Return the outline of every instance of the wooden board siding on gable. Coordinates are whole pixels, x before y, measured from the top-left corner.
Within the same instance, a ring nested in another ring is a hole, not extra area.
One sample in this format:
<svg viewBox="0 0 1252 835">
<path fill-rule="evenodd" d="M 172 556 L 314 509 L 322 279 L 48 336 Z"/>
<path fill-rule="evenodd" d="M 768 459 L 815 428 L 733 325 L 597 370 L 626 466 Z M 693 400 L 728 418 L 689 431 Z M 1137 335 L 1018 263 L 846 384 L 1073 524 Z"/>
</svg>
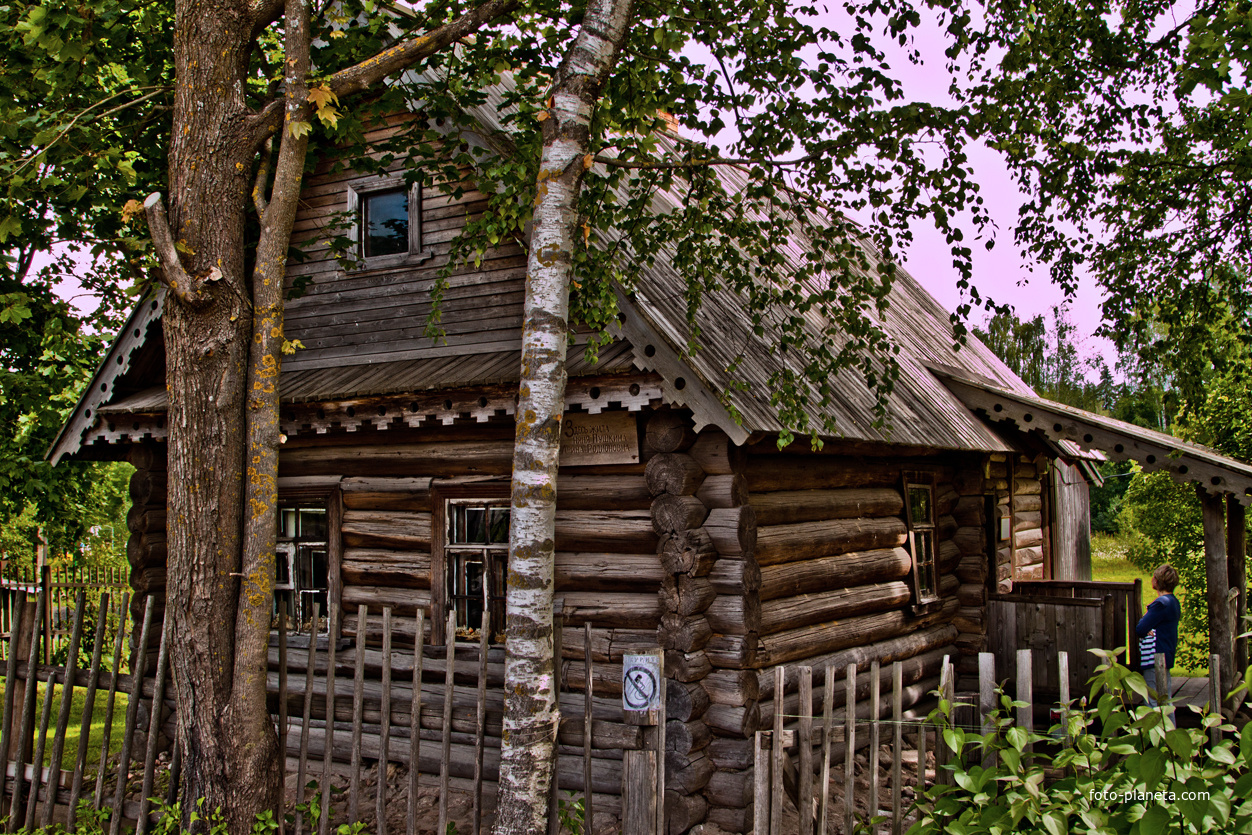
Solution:
<svg viewBox="0 0 1252 835">
<path fill-rule="evenodd" d="M 436 183 L 424 183 L 422 205 L 423 246 L 433 257 L 412 266 L 345 272 L 331 255 L 326 239 L 336 232 L 331 224 L 346 209 L 349 185 L 360 177 L 353 172 L 321 173 L 310 177 L 305 187 L 292 241 L 302 248 L 307 260 L 290 266 L 287 280 L 308 279 L 308 284 L 302 296 L 288 302 L 286 310 L 287 338 L 300 341 L 304 347 L 283 362 L 286 371 L 513 350 L 519 346 L 526 262 L 523 250 L 511 241 L 488 251 L 479 265 L 462 267 L 449 276 L 440 311 L 444 339 L 434 339 L 423 335 L 439 270 L 446 264 L 451 242 L 469 221 L 481 214 L 488 202 L 469 180 L 465 169 L 464 195 L 458 199 L 442 193 Z M 396 131 L 392 125 L 366 135 L 373 142 Z"/>
</svg>

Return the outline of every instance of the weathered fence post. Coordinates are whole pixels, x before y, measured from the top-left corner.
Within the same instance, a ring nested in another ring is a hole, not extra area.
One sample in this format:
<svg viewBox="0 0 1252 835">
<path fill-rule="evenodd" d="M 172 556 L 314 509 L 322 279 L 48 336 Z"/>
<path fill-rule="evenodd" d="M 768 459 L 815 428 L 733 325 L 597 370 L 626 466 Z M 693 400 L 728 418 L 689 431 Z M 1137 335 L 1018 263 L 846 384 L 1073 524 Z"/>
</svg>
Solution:
<svg viewBox="0 0 1252 835">
<path fill-rule="evenodd" d="M 1032 652 L 1028 649 L 1017 650 L 1016 658 L 1017 666 L 1017 687 L 1016 698 L 1024 703 L 1023 707 L 1018 707 L 1016 713 L 1017 725 L 1027 732 L 1027 742 L 1025 747 L 1023 761 L 1028 768 L 1032 760 L 1033 743 L 1028 740 L 1034 729 L 1033 710 L 1033 681 Z"/>
<path fill-rule="evenodd" d="M 784 714 L 785 670 L 781 665 L 774 668 L 774 693 L 773 702 L 774 712 L 771 743 L 772 747 L 771 784 L 770 797 L 770 822 L 771 832 L 782 833 L 782 818 L 783 810 L 785 761 L 787 756 L 784 740 Z"/>
<path fill-rule="evenodd" d="M 445 675 L 441 741 L 440 788 L 440 795 L 438 807 L 438 833 L 446 833 L 448 828 L 449 770 L 451 751 L 451 741 L 454 681 L 456 625 L 456 613 L 454 608 L 450 608 L 447 619 L 445 637 Z"/>
<path fill-rule="evenodd" d="M 594 817 L 592 777 L 593 715 L 592 635 L 592 628 L 589 621 L 584 621 L 584 667 L 585 671 L 584 682 L 584 772 L 583 776 L 584 788 L 584 810 L 585 830 L 590 833 L 593 829 Z"/>
<path fill-rule="evenodd" d="M 1209 702 L 1210 708 L 1220 721 L 1210 728 L 1210 745 L 1216 746 L 1222 739 L 1221 723 L 1224 719 L 1223 709 L 1223 685 L 1221 669 L 1221 656 L 1217 654 L 1210 654 Z M 1164 661 L 1158 661 L 1158 667 L 1164 667 Z M 1158 658 L 1163 658 L 1163 654 L 1158 654 Z"/>
<path fill-rule="evenodd" d="M 390 733 L 392 717 L 391 697 L 393 652 L 392 643 L 392 608 L 388 606 L 383 608 L 382 619 L 383 636 L 382 642 L 381 696 L 380 713 L 380 751 L 378 763 L 378 774 L 375 809 L 375 835 L 387 835 L 387 825 L 385 813 L 387 804 L 387 775 L 390 751 Z"/>
<path fill-rule="evenodd" d="M 881 691 L 880 681 L 881 669 L 879 658 L 871 661 L 870 684 L 870 727 L 868 767 L 869 771 L 869 800 L 868 815 L 870 819 L 877 815 L 879 806 L 880 724 Z M 871 824 L 871 832 L 877 832 L 877 827 Z"/>
<path fill-rule="evenodd" d="M 335 609 L 328 604 L 327 618 L 328 628 L 327 669 L 325 704 L 325 720 L 322 778 L 319 790 L 321 795 L 320 814 L 318 825 L 319 835 L 329 835 L 329 827 L 332 796 L 330 789 L 333 754 L 333 743 L 335 716 L 336 662 L 336 639 L 337 627 Z M 310 636 L 311 643 L 316 641 L 317 623 L 314 623 Z M 366 628 L 363 624 L 358 623 L 357 630 Z"/>
<path fill-rule="evenodd" d="M 662 746 L 657 750 L 627 750 L 623 755 L 622 805 L 623 809 L 622 835 L 649 835 L 663 831 L 657 824 L 663 813 L 664 796 L 658 789 L 662 774 L 659 761 L 666 755 Z M 663 722 L 664 690 L 664 656 L 660 649 L 645 652 L 623 655 L 623 705 L 624 722 L 629 725 L 651 727 Z M 654 739 L 664 740 L 658 734 Z"/>
<path fill-rule="evenodd" d="M 833 665 L 828 665 L 825 672 L 823 700 L 822 760 L 821 781 L 818 821 L 818 834 L 823 835 L 827 832 L 829 816 L 831 749 L 833 726 L 833 701 L 836 682 L 836 671 Z"/>
<path fill-rule="evenodd" d="M 942 732 L 942 725 L 936 728 L 936 734 L 934 750 L 936 763 L 935 776 L 935 785 L 949 785 L 948 777 L 950 773 L 945 767 L 950 760 L 949 751 Z M 955 711 L 952 706 L 952 687 L 950 663 L 950 656 L 944 655 L 942 662 L 940 680 L 940 699 L 946 701 L 949 707 L 948 719 L 955 719 Z"/>
<path fill-rule="evenodd" d="M 148 642 L 154 607 L 154 598 L 148 594 L 145 603 L 144 614 L 141 628 L 139 645 L 136 650 L 136 663 L 131 670 L 131 685 L 121 752 L 119 758 L 119 768 L 113 806 L 117 813 L 110 820 L 110 835 L 119 835 L 122 825 L 125 791 L 138 712 L 143 693 L 143 680 L 146 667 Z"/>
<path fill-rule="evenodd" d="M 552 772 L 549 799 L 549 835 L 559 835 L 560 828 L 559 815 L 559 767 L 560 755 L 559 751 L 560 705 L 560 697 L 563 675 L 562 645 L 563 617 L 559 610 L 561 604 L 557 604 L 558 610 L 554 611 L 553 626 L 555 699 L 557 707 L 557 732 L 552 749 Z M 658 750 L 658 768 L 663 768 L 664 758 L 664 745 L 662 736 L 662 742 Z M 658 804 L 663 808 L 663 793 L 658 793 Z M 663 735 L 664 721 L 662 717 L 661 727 Z"/>
<path fill-rule="evenodd" d="M 813 787 L 812 738 L 813 723 L 812 700 L 812 667 L 802 666 L 798 669 L 799 681 L 799 725 L 798 729 L 799 759 L 799 777 L 797 789 L 797 807 L 800 835 L 813 835 Z"/>
<path fill-rule="evenodd" d="M 7 763 L 20 759 L 12 755 L 10 744 L 13 739 L 12 732 L 13 717 L 16 707 L 20 713 L 22 703 L 17 701 L 16 696 L 19 689 L 16 685 L 17 659 L 20 645 L 24 642 L 18 639 L 22 621 L 29 623 L 26 602 L 23 598 L 22 605 L 15 607 L 14 616 L 10 623 L 5 679 L 5 697 L 2 720 L 0 720 L 0 753 L 4 759 L 0 766 L 0 798 L 3 798 L 7 773 Z"/>
<path fill-rule="evenodd" d="M 479 835 L 481 828 L 483 763 L 485 739 L 487 682 L 490 629 L 490 606 L 487 597 L 487 587 L 484 583 L 484 605 L 480 627 L 480 655 L 478 672 L 476 710 L 477 724 L 475 743 L 472 814 L 472 835 Z M 560 663 L 559 657 L 556 663 Z"/>
<path fill-rule="evenodd" d="M 981 718 L 981 734 L 986 735 L 992 732 L 993 726 L 991 715 L 996 709 L 995 653 L 980 652 L 978 656 L 979 670 L 979 711 Z M 982 764 L 984 768 L 990 768 L 994 766 L 997 756 L 988 750 L 984 755 Z"/>
<path fill-rule="evenodd" d="M 410 714 L 410 736 L 408 786 L 408 805 L 406 825 L 406 835 L 416 835 L 416 818 L 420 768 L 420 728 L 421 706 L 421 687 L 424 651 L 424 609 L 418 608 L 415 619 L 415 635 Z"/>
<path fill-rule="evenodd" d="M 857 670 L 856 663 L 847 664 L 846 671 L 845 732 L 845 773 L 844 778 L 845 832 L 850 833 L 854 831 L 855 818 L 854 805 L 855 782 L 856 716 L 856 680 Z"/>
<path fill-rule="evenodd" d="M 154 681 L 154 693 L 150 711 L 139 814 L 136 831 L 136 835 L 142 835 L 146 831 L 148 814 L 155 770 L 155 762 L 161 727 L 161 714 L 163 705 L 165 674 L 168 656 L 168 642 L 172 618 L 163 618 L 163 622 Z"/>
<path fill-rule="evenodd" d="M 902 809 L 902 768 L 903 730 L 902 726 L 903 708 L 903 667 L 900 661 L 892 663 L 892 703 L 893 749 L 891 780 L 892 784 L 891 827 L 892 835 L 900 835 L 903 830 Z"/>
<path fill-rule="evenodd" d="M 305 791 L 305 783 L 314 686 L 317 649 L 317 626 L 319 619 L 319 604 L 315 599 L 312 603 L 311 624 L 306 652 L 306 670 L 304 698 L 297 770 L 297 782 L 296 791 L 297 805 L 304 803 Z M 299 835 L 303 832 L 304 815 L 297 813 L 295 821 L 295 833 Z"/>
<path fill-rule="evenodd" d="M 754 736 L 754 835 L 770 835 L 770 793 L 771 777 L 770 772 L 772 752 L 764 743 L 766 732 L 758 730 Z"/>
<path fill-rule="evenodd" d="M 350 825 L 359 821 L 359 799 L 362 758 L 361 748 L 363 728 L 366 638 L 368 618 L 368 606 L 361 603 L 358 607 L 355 647 L 353 691 L 352 735 L 348 813 L 348 821 Z"/>
<path fill-rule="evenodd" d="M 97 778 L 93 799 L 93 809 L 98 811 L 102 806 L 104 799 L 106 768 L 108 761 L 116 703 L 116 696 L 119 683 L 121 662 L 126 625 L 130 611 L 129 607 L 130 599 L 129 593 L 123 593 L 119 611 L 119 624 L 114 640 L 111 668 L 112 672 L 105 708 L 105 721 L 102 732 L 101 754 L 99 758 Z"/>
<path fill-rule="evenodd" d="M 83 793 L 83 781 L 86 768 L 86 754 L 91 744 L 91 717 L 95 703 L 95 692 L 100 684 L 100 659 L 104 652 L 104 633 L 109 624 L 109 592 L 100 592 L 100 604 L 95 616 L 95 642 L 91 649 L 91 666 L 86 683 L 86 695 L 83 700 L 83 718 L 79 726 L 78 756 L 74 758 L 74 781 L 70 783 L 69 819 L 64 827 L 74 832 L 74 825 L 78 815 L 79 800 Z M 4 786 L 0 783 L 0 796 L 4 796 Z M 0 745 L 0 750 L 4 750 L 4 745 Z"/>
<path fill-rule="evenodd" d="M 1067 650 L 1058 651 L 1058 673 L 1060 692 L 1060 718 L 1062 729 L 1062 738 L 1064 747 L 1068 747 L 1070 743 L 1068 720 L 1069 714 L 1069 703 L 1071 699 L 1069 676 L 1069 658 Z"/>
</svg>

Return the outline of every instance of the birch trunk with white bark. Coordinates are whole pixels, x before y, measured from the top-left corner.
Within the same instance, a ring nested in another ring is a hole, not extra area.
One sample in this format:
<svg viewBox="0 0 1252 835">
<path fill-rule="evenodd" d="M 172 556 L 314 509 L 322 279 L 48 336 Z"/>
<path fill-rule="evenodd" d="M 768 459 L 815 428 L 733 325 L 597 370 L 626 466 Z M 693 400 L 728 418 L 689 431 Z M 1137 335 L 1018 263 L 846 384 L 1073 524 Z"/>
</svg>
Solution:
<svg viewBox="0 0 1252 835">
<path fill-rule="evenodd" d="M 506 695 L 495 833 L 539 835 L 547 830 L 548 793 L 552 775 L 552 755 L 559 719 L 555 688 L 553 644 L 554 534 L 557 477 L 566 380 L 569 300 L 577 222 L 577 200 L 589 159 L 591 115 L 629 28 L 633 0 L 596 0 L 589 4 L 581 30 L 559 68 L 548 105 L 528 261 L 514 458 L 507 598 Z"/>
</svg>

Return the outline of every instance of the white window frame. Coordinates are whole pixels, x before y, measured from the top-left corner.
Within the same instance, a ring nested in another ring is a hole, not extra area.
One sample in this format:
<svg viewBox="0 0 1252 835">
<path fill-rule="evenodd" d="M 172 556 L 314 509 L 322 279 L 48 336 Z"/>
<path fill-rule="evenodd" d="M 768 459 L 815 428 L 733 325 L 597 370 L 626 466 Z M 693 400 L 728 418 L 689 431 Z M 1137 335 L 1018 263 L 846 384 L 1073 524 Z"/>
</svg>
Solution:
<svg viewBox="0 0 1252 835">
<path fill-rule="evenodd" d="M 457 573 L 458 555 L 469 556 L 477 553 L 481 558 L 488 597 L 486 602 L 488 610 L 499 608 L 492 618 L 490 643 L 499 645 L 494 636 L 503 634 L 504 588 L 495 588 L 497 566 L 502 576 L 507 576 L 508 542 L 489 544 L 455 544 L 451 529 L 455 516 L 453 509 L 459 507 L 488 509 L 493 508 L 510 508 L 510 500 L 505 498 L 450 497 L 444 499 L 444 525 L 442 550 L 443 562 L 443 581 L 445 585 L 445 614 L 457 608 L 457 596 L 453 594 Z M 462 614 L 458 611 L 456 619 L 458 629 L 469 629 L 468 624 L 462 623 Z M 471 640 L 471 638 L 458 638 L 458 640 Z"/>
<path fill-rule="evenodd" d="M 940 577 L 937 560 L 939 549 L 937 539 L 938 532 L 936 500 L 937 493 L 934 474 L 927 472 L 905 472 L 903 482 L 903 497 L 909 549 L 912 562 L 911 587 L 914 607 L 926 607 L 941 600 L 939 591 Z M 930 519 L 914 519 L 910 493 L 914 489 L 926 489 L 929 494 Z M 930 571 L 929 593 L 925 593 L 921 575 L 923 571 Z"/>
</svg>

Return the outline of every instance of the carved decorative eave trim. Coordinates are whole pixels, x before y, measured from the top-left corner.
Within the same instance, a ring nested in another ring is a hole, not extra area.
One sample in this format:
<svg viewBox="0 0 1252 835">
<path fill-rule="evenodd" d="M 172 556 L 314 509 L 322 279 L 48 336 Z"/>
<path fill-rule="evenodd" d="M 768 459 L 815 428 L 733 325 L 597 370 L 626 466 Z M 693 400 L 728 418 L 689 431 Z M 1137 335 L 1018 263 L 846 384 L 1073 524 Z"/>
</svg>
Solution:
<svg viewBox="0 0 1252 835">
<path fill-rule="evenodd" d="M 1146 471 L 1167 470 L 1178 482 L 1199 484 L 1211 495 L 1234 495 L 1242 505 L 1252 504 L 1252 466 L 1199 445 L 1182 441 L 1166 434 L 1040 398 L 1009 391 L 982 382 L 956 377 L 942 370 L 931 369 L 966 406 L 993 421 L 1009 421 L 1022 431 L 1035 431 L 1054 441 L 1068 440 L 1088 449 L 1100 450 L 1114 460 L 1136 460 Z"/>
<path fill-rule="evenodd" d="M 698 432 L 708 425 L 713 425 L 723 430 L 736 445 L 742 445 L 752 437 L 751 433 L 735 420 L 715 392 L 680 355 L 626 296 L 619 291 L 617 295 L 622 318 L 609 330 L 613 335 L 630 342 L 636 367 L 659 374 L 664 381 L 664 402 L 671 405 L 685 406 L 692 411 L 695 431 Z"/>
<path fill-rule="evenodd" d="M 518 393 L 516 384 L 446 392 L 423 392 L 418 394 L 375 396 L 314 403 L 282 404 L 281 427 L 285 437 L 320 435 L 335 430 L 355 432 L 364 427 L 382 431 L 394 426 L 414 428 L 432 424 L 483 423 L 495 417 L 515 415 Z M 566 393 L 566 410 L 596 415 L 607 409 L 624 409 L 633 413 L 663 400 L 662 381 L 659 376 L 649 374 L 614 378 L 576 378 L 569 381 Z M 83 445 L 136 443 L 167 440 L 166 417 L 164 411 L 103 415 L 84 436 Z"/>
<path fill-rule="evenodd" d="M 114 396 L 113 383 L 130 369 L 134 354 L 145 342 L 150 327 L 159 320 L 163 307 L 165 292 L 162 287 L 151 299 L 146 299 L 134 309 L 80 398 L 74 410 L 49 449 L 47 457 L 54 466 L 63 458 L 109 434 L 101 434 L 99 430 L 102 423 L 98 411 Z M 163 415 L 161 425 L 148 427 L 144 432 L 158 431 L 157 440 L 165 439 Z M 126 421 L 126 425 L 131 425 L 135 421 Z"/>
</svg>

